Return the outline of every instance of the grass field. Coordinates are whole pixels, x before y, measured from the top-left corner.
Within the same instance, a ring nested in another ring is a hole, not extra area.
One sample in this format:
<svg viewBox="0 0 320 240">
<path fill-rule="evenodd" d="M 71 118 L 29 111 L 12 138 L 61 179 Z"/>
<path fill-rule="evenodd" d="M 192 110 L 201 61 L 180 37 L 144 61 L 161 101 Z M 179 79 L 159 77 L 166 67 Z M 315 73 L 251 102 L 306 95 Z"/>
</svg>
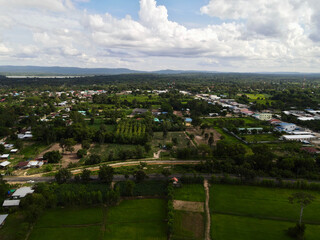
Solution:
<svg viewBox="0 0 320 240">
<path fill-rule="evenodd" d="M 166 217 L 166 204 L 165 200 L 157 199 L 142 199 L 138 200 L 124 200 L 117 206 L 108 208 L 100 207 L 90 208 L 58 209 L 50 210 L 44 213 L 37 222 L 28 240 L 94 240 L 98 239 L 104 240 L 133 239 L 152 239 L 165 240 L 167 231 L 165 219 Z M 7 240 L 11 240 L 11 238 L 0 238 Z M 25 239 L 23 237 L 19 239 Z"/>
<path fill-rule="evenodd" d="M 27 233 L 28 229 L 28 224 L 24 223 L 24 219 L 23 219 L 21 214 L 17 213 L 11 213 L 7 218 L 3 227 L 0 228 L 0 239 L 3 240 L 15 240 L 24 239 Z"/>
<path fill-rule="evenodd" d="M 152 141 L 152 145 L 156 147 L 158 147 L 159 144 L 164 145 L 169 142 L 172 142 L 172 138 L 177 138 L 178 142 L 178 147 L 186 147 L 188 142 L 188 140 L 185 135 L 184 132 L 168 132 L 167 136 L 164 140 L 163 136 L 163 132 L 154 132 L 154 135 Z"/>
<path fill-rule="evenodd" d="M 174 192 L 174 198 L 175 200 L 192 201 L 204 202 L 205 200 L 205 193 L 203 185 L 199 184 L 184 184 L 183 187 L 179 188 L 176 188 Z"/>
<path fill-rule="evenodd" d="M 278 137 L 273 136 L 275 135 L 270 134 L 257 134 L 253 135 L 241 135 L 239 136 L 243 136 L 247 142 L 264 141 L 275 141 L 279 140 Z"/>
<path fill-rule="evenodd" d="M 167 239 L 166 228 L 166 222 L 164 221 L 166 217 L 166 201 L 159 199 L 141 199 L 139 200 L 126 200 L 121 202 L 119 206 L 114 207 L 109 210 L 107 214 L 106 229 L 104 236 L 104 240 L 133 239 L 131 240 L 138 239 L 163 240 Z"/>
<path fill-rule="evenodd" d="M 226 240 L 231 239 L 288 239 L 284 231 L 289 227 L 292 226 L 298 221 L 300 209 L 298 205 L 288 203 L 288 197 L 294 192 L 298 192 L 296 190 L 258 187 L 250 186 L 218 185 L 213 185 L 210 190 L 210 209 L 212 213 L 212 218 L 211 233 L 213 238 Z M 318 213 L 320 210 L 320 193 L 313 191 L 312 193 L 317 199 L 309 206 L 305 207 L 303 219 L 305 223 L 310 223 L 307 226 L 306 239 L 316 239 L 320 231 L 320 217 Z"/>
<path fill-rule="evenodd" d="M 118 155 L 119 151 L 124 150 L 135 150 L 137 146 L 138 145 L 122 144 L 96 144 L 90 149 L 90 153 L 93 154 L 97 154 L 101 156 L 104 162 L 105 161 L 109 158 L 108 157 L 110 152 L 113 151 L 114 157 L 118 159 Z M 147 154 L 146 153 L 145 157 L 152 157 L 152 153 L 151 152 Z"/>
<path fill-rule="evenodd" d="M 202 240 L 204 237 L 204 215 L 203 213 L 199 213 L 180 211 L 174 211 L 174 220 L 173 231 L 174 233 L 171 239 L 176 240 Z"/>
</svg>

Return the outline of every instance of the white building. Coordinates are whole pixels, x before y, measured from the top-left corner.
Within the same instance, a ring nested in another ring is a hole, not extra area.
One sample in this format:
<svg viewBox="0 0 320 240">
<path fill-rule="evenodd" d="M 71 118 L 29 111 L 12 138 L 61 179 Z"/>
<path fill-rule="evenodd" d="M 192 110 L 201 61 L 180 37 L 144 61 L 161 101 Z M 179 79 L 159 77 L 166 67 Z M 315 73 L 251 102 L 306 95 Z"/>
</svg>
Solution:
<svg viewBox="0 0 320 240">
<path fill-rule="evenodd" d="M 12 197 L 16 199 L 25 197 L 27 194 L 31 194 L 35 191 L 30 187 L 22 187 L 18 189 L 13 193 Z"/>
<path fill-rule="evenodd" d="M 2 206 L 5 207 L 12 207 L 19 206 L 20 202 L 20 200 L 6 200 L 4 201 Z"/>
<path fill-rule="evenodd" d="M 300 141 L 311 140 L 317 138 L 313 135 L 284 135 L 281 137 L 285 140 L 290 141 Z"/>
</svg>

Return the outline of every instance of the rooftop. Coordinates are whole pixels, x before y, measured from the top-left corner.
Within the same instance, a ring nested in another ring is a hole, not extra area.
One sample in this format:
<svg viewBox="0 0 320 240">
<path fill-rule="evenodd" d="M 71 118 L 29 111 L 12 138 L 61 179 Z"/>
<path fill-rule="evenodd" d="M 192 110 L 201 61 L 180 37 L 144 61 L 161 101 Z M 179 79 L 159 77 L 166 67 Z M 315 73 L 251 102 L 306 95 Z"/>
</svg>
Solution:
<svg viewBox="0 0 320 240">
<path fill-rule="evenodd" d="M 20 202 L 20 200 L 6 200 L 4 201 L 2 206 L 4 207 L 8 207 L 19 206 Z"/>
<path fill-rule="evenodd" d="M 18 189 L 17 189 L 13 195 L 11 196 L 16 197 L 22 198 L 24 197 L 28 194 L 30 194 L 34 192 L 35 191 L 30 188 L 32 187 L 23 187 Z"/>
</svg>

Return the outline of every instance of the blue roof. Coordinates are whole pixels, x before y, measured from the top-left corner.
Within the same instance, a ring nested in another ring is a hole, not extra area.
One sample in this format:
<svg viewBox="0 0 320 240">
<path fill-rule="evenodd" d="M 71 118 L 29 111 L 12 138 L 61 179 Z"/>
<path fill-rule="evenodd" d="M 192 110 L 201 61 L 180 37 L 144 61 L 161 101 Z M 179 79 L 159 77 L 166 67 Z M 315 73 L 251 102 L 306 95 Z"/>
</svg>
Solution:
<svg viewBox="0 0 320 240">
<path fill-rule="evenodd" d="M 282 122 L 277 125 L 283 126 L 294 125 L 296 124 L 290 123 Z"/>
<path fill-rule="evenodd" d="M 192 118 L 185 118 L 185 122 L 192 122 Z"/>
</svg>

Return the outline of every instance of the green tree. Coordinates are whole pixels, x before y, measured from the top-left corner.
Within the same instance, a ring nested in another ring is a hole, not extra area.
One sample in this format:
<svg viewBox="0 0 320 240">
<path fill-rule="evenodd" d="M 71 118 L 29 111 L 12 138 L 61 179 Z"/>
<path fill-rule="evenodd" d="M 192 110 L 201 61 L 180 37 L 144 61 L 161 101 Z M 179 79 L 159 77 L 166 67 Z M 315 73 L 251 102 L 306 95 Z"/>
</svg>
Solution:
<svg viewBox="0 0 320 240">
<path fill-rule="evenodd" d="M 142 170 L 139 170 L 135 172 L 134 175 L 135 178 L 137 182 L 141 182 L 147 177 L 146 173 Z"/>
<path fill-rule="evenodd" d="M 48 163 L 58 163 L 62 158 L 62 156 L 59 151 L 51 151 L 49 152 L 48 152 L 43 155 L 43 159 L 46 160 L 48 160 Z"/>
<path fill-rule="evenodd" d="M 72 173 L 68 170 L 69 169 L 64 168 L 60 169 L 56 174 L 55 177 L 56 181 L 60 184 L 65 183 L 69 180 L 71 179 L 72 175 Z"/>
<path fill-rule="evenodd" d="M 133 196 L 133 192 L 135 185 L 135 183 L 133 181 L 129 180 L 127 180 L 125 186 L 125 195 L 128 196 Z"/>
<path fill-rule="evenodd" d="M 99 179 L 100 181 L 106 183 L 110 185 L 111 184 L 113 180 L 114 170 L 112 167 L 108 166 L 100 166 L 99 171 L 99 175 L 98 173 Z"/>
<path fill-rule="evenodd" d="M 81 172 L 81 176 L 80 176 L 82 181 L 85 182 L 89 182 L 90 180 L 91 171 L 87 169 L 85 169 Z"/>
<path fill-rule="evenodd" d="M 77 156 L 78 158 L 82 158 L 87 155 L 87 150 L 85 149 L 79 149 L 77 152 Z"/>
<path fill-rule="evenodd" d="M 304 192 L 296 192 L 298 193 L 294 193 L 288 198 L 290 203 L 292 204 L 295 203 L 299 204 L 300 208 L 300 213 L 299 222 L 300 226 L 301 226 L 303 214 L 303 211 L 306 206 L 312 203 L 315 199 L 315 198 L 312 194 Z"/>
</svg>

